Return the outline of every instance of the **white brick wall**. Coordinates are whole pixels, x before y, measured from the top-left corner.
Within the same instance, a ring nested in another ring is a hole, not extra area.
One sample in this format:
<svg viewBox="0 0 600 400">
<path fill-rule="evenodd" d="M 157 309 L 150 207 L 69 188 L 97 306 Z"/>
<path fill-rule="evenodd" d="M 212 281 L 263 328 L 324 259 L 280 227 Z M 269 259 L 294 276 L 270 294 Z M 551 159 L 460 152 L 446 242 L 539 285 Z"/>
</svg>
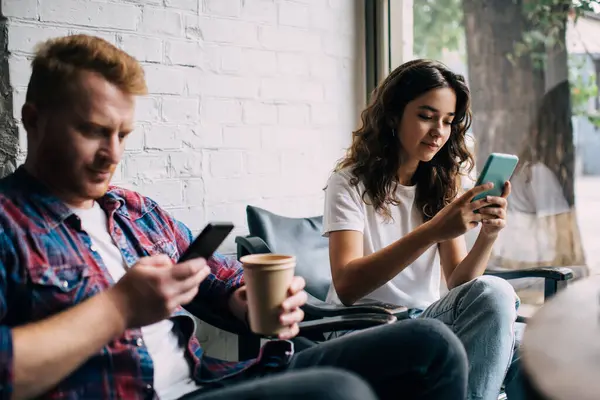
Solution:
<svg viewBox="0 0 600 400">
<path fill-rule="evenodd" d="M 348 144 L 364 99 L 363 77 L 362 30 L 362 0 L 311 0 L 0 0 L 2 13 L 7 17 L 10 76 L 14 97 L 15 117 L 19 115 L 29 74 L 28 63 L 36 43 L 53 36 L 83 32 L 99 35 L 132 54 L 144 65 L 150 90 L 150 96 L 139 99 L 137 113 L 139 124 L 128 143 L 126 155 L 115 177 L 116 182 L 151 196 L 197 232 L 207 221 L 219 219 L 233 220 L 237 227 L 235 234 L 246 233 L 245 206 L 252 203 L 292 217 L 322 214 L 322 190 L 329 172 Z M 233 234 L 222 250 L 234 252 Z M 25 148 L 21 147 L 19 161 L 23 161 Z M 25 146 L 25 137 L 19 140 Z"/>
</svg>

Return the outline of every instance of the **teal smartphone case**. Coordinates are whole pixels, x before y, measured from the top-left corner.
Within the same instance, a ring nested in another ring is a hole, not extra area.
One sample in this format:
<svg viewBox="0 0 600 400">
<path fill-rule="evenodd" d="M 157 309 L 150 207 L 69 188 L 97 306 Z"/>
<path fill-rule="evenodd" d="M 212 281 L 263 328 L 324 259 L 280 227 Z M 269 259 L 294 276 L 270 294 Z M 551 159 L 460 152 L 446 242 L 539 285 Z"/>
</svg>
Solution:
<svg viewBox="0 0 600 400">
<path fill-rule="evenodd" d="M 496 153 L 492 153 L 488 158 L 476 182 L 475 186 L 490 182 L 495 183 L 493 188 L 474 197 L 471 201 L 475 201 L 483 198 L 488 195 L 493 196 L 501 196 L 503 191 L 504 183 L 510 179 L 518 163 L 518 157 L 510 154 Z"/>
</svg>

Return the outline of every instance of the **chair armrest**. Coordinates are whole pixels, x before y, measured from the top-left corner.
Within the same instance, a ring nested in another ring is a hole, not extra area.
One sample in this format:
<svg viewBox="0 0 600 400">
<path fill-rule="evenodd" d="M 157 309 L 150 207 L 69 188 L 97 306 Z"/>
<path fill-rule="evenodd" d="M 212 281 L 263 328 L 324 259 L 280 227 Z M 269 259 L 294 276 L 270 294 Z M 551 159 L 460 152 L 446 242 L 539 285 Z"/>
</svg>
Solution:
<svg viewBox="0 0 600 400">
<path fill-rule="evenodd" d="M 253 236 L 238 236 L 235 238 L 235 242 L 237 245 L 237 255 L 238 259 L 244 255 L 253 254 L 258 254 L 273 253 L 269 247 L 261 238 Z"/>
<path fill-rule="evenodd" d="M 323 333 L 341 330 L 359 330 L 375 326 L 389 324 L 397 321 L 396 317 L 389 314 L 385 315 L 381 314 L 356 314 L 354 315 L 343 315 L 316 320 L 308 321 L 304 321 L 299 324 L 300 332 L 300 336 L 307 334 Z"/>
<path fill-rule="evenodd" d="M 565 267 L 539 267 L 520 270 L 503 271 L 493 270 L 486 270 L 485 274 L 499 277 L 508 280 L 522 278 L 544 278 L 544 299 L 546 300 L 555 295 L 560 290 L 564 289 L 567 285 L 568 281 L 572 279 L 574 275 L 572 269 Z"/>
<path fill-rule="evenodd" d="M 496 270 L 486 270 L 484 275 L 491 275 L 503 278 L 508 280 L 522 278 L 530 278 L 535 277 L 555 280 L 558 281 L 566 281 L 573 278 L 573 272 L 570 268 L 564 267 L 541 267 L 537 268 L 531 268 L 519 270 L 502 271 Z"/>
<path fill-rule="evenodd" d="M 349 306 L 329 304 L 322 301 L 309 294 L 308 295 L 308 301 L 302 308 L 306 315 L 307 319 L 325 318 L 329 317 L 344 316 L 348 316 L 360 314 L 391 315 L 395 315 L 407 311 L 406 307 L 392 305 L 390 304 L 374 302 Z"/>
<path fill-rule="evenodd" d="M 252 333 L 247 325 L 232 314 L 225 312 L 219 312 L 210 307 L 203 301 L 194 300 L 183 307 L 184 309 L 202 321 L 222 330 L 238 335 L 244 336 L 245 335 L 252 335 Z"/>
<path fill-rule="evenodd" d="M 301 333 L 323 333 L 337 330 L 360 329 L 394 322 L 398 319 L 393 315 L 389 314 L 376 314 L 362 313 L 364 314 L 340 315 L 308 321 L 304 321 L 299 324 Z M 204 322 L 223 330 L 242 336 L 260 336 L 251 332 L 248 326 L 233 316 L 225 316 L 217 313 L 208 307 L 200 301 L 192 302 L 185 306 L 186 310 Z"/>
</svg>

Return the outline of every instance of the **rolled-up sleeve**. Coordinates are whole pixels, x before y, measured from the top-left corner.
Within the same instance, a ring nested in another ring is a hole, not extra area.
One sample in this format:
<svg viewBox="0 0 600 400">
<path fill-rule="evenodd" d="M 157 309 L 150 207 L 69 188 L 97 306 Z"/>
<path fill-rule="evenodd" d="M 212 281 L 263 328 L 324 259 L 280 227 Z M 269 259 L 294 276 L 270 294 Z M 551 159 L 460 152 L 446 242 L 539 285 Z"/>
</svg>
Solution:
<svg viewBox="0 0 600 400">
<path fill-rule="evenodd" d="M 217 253 L 208 260 L 208 264 L 211 269 L 211 275 L 202 284 L 206 284 L 209 297 L 218 298 L 226 298 L 234 291 L 238 288 L 244 285 L 243 272 L 241 264 L 232 257 L 227 257 Z"/>
<path fill-rule="evenodd" d="M 201 284 L 199 290 L 198 297 L 213 302 L 220 306 L 226 306 L 226 301 L 232 292 L 244 285 L 243 270 L 240 262 L 233 257 L 225 256 L 217 252 L 206 262 L 211 270 L 210 274 Z M 176 243 L 179 254 L 183 254 L 194 239 L 193 234 L 187 226 L 169 216 L 172 221 L 172 226 L 175 231 Z"/>
</svg>

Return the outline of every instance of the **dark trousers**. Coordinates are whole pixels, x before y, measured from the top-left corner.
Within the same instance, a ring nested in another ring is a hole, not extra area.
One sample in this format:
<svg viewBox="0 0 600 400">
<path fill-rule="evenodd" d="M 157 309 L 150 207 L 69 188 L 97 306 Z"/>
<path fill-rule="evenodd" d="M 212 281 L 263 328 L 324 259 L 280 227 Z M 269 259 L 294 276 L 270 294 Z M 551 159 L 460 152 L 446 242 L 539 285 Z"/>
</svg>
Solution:
<svg viewBox="0 0 600 400">
<path fill-rule="evenodd" d="M 182 399 L 199 400 L 304 400 L 308 399 L 323 400 L 376 400 L 377 398 L 367 383 L 356 375 L 344 370 L 325 367 L 316 367 L 300 371 L 291 371 L 274 375 L 239 382 L 225 387 L 204 392 L 200 391 L 187 395 Z"/>
<path fill-rule="evenodd" d="M 267 376 L 245 376 L 242 382 L 238 380 L 230 385 L 203 393 L 202 390 L 186 399 L 204 400 L 309 398 L 308 395 L 318 399 L 382 399 L 461 400 L 466 398 L 468 371 L 466 353 L 460 341 L 444 324 L 436 320 L 423 319 L 405 321 L 355 332 L 299 352 L 293 357 L 287 369 Z M 334 370 L 319 371 L 323 367 L 341 368 L 354 374 L 349 376 Z M 370 396 L 368 386 L 373 389 L 377 397 Z"/>
</svg>

